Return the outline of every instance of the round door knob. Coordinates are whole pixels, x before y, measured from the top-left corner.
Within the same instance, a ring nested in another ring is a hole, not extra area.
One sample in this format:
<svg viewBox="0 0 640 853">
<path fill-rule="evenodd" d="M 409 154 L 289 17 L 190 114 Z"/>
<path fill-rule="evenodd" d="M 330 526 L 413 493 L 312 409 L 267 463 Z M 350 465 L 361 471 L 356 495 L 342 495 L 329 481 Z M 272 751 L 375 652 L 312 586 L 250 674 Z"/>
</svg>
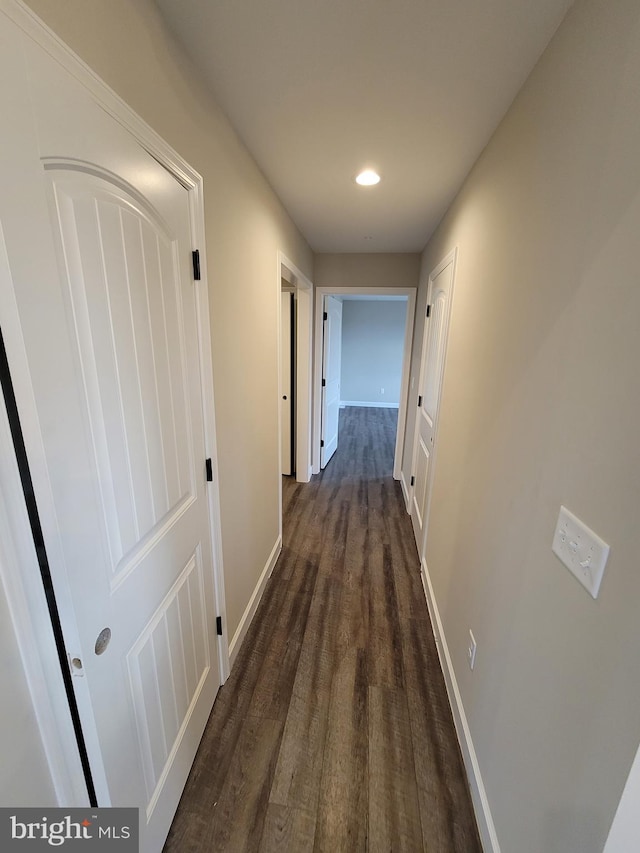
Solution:
<svg viewBox="0 0 640 853">
<path fill-rule="evenodd" d="M 95 654 L 99 655 L 103 654 L 107 647 L 110 641 L 111 637 L 111 629 L 106 626 L 99 634 L 96 640 L 95 645 Z"/>
</svg>

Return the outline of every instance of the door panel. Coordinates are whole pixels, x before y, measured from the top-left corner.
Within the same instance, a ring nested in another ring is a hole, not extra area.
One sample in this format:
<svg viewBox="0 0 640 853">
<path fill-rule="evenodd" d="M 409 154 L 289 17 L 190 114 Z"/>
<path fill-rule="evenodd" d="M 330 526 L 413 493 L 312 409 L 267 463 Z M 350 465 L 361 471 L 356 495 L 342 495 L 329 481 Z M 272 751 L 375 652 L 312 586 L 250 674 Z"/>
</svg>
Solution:
<svg viewBox="0 0 640 853">
<path fill-rule="evenodd" d="M 445 324 L 448 318 L 447 311 L 448 306 L 451 268 L 449 265 L 434 281 L 431 302 L 430 332 L 425 365 L 424 381 L 422 389 L 423 403 L 423 410 L 431 425 L 435 423 L 441 383 L 443 375 Z"/>
<path fill-rule="evenodd" d="M 325 298 L 325 310 L 326 318 L 323 324 L 323 391 L 322 395 L 321 468 L 324 468 L 338 447 L 338 434 L 340 399 L 341 359 L 342 324 L 342 302 L 335 297 L 329 296 Z"/>
<path fill-rule="evenodd" d="M 419 554 L 422 561 L 426 544 L 426 535 L 433 475 L 433 458 L 435 451 L 439 408 L 444 369 L 455 265 L 455 253 L 451 253 L 434 271 L 429 279 L 428 302 L 431 308 L 426 323 L 422 354 L 420 382 L 420 404 L 417 417 L 414 443 L 413 470 L 414 484 L 410 503 L 412 524 Z"/>
<path fill-rule="evenodd" d="M 57 169 L 50 172 L 62 250 L 67 261 L 68 296 L 75 320 L 75 334 L 86 393 L 90 431 L 93 437 L 101 501 L 114 585 L 138 562 L 142 552 L 187 508 L 186 504 L 194 500 L 193 454 L 187 422 L 188 408 L 182 376 L 186 374 L 185 351 L 175 279 L 177 244 L 169 240 L 160 223 L 154 221 L 122 190 L 94 175 Z"/>
<path fill-rule="evenodd" d="M 69 652 L 83 662 L 73 678 L 101 805 L 140 806 L 143 853 L 161 850 L 221 679 L 218 664 L 212 542 L 204 468 L 205 442 L 195 283 L 191 274 L 191 210 L 188 190 L 150 155 L 56 62 L 0 15 L 0 40 L 19 49 L 0 51 L 0 71 L 13 85 L 0 91 L 0 105 L 10 130 L 0 138 L 0 208 L 12 278 L 0 300 L 0 323 L 18 322 L 24 344 L 41 445 L 29 443 L 47 550 Z M 99 650 L 95 641 L 105 627 L 112 631 L 109 645 Z"/>
<path fill-rule="evenodd" d="M 152 619 L 127 655 L 127 667 L 131 681 L 133 700 L 138 728 L 138 744 L 143 760 L 147 805 L 147 817 L 151 816 L 157 799 L 162 789 L 163 777 L 169 770 L 190 719 L 193 705 L 197 701 L 202 681 L 206 676 L 210 664 L 203 602 L 204 585 L 201 555 L 199 550 L 192 555 L 173 588 Z"/>
<path fill-rule="evenodd" d="M 419 438 L 419 445 L 416 460 L 416 468 L 415 481 L 412 502 L 412 511 L 411 515 L 416 541 L 421 537 L 423 528 L 423 520 L 425 516 L 426 508 L 428 474 L 430 457 L 430 451 L 420 436 Z"/>
</svg>

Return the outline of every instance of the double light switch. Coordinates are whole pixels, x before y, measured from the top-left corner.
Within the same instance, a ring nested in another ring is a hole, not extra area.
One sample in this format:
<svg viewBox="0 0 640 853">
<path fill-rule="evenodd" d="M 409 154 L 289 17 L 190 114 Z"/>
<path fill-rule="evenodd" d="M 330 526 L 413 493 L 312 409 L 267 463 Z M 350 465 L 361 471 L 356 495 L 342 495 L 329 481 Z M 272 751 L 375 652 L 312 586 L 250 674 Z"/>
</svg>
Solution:
<svg viewBox="0 0 640 853">
<path fill-rule="evenodd" d="M 561 561 L 574 575 L 595 599 L 598 593 L 609 552 L 609 545 L 605 542 L 581 521 L 563 506 L 561 506 L 552 546 L 552 550 Z"/>
</svg>

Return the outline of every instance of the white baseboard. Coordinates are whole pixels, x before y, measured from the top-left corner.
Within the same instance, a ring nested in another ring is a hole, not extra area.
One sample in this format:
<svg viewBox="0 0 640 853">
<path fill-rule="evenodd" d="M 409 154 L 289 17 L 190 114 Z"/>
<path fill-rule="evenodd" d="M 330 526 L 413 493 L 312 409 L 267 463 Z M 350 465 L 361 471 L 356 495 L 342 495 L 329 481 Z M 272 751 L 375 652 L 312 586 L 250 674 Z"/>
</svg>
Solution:
<svg viewBox="0 0 640 853">
<path fill-rule="evenodd" d="M 400 481 L 404 499 L 406 511 L 409 512 L 410 510 L 410 499 L 409 490 L 407 486 L 406 480 L 403 472 L 401 470 L 400 475 Z"/>
<path fill-rule="evenodd" d="M 230 669 L 232 669 L 236 658 L 263 594 L 267 582 L 271 574 L 282 549 L 282 539 L 279 535 L 273 548 L 243 615 L 231 641 L 229 645 L 229 651 Z"/>
<path fill-rule="evenodd" d="M 444 675 L 448 695 L 453 714 L 457 734 L 463 756 L 482 845 L 485 853 L 500 853 L 500 848 L 477 758 L 450 654 L 427 566 L 424 558 L 421 567 L 422 582 L 435 637 L 440 663 Z"/>
<path fill-rule="evenodd" d="M 351 407 L 361 407 L 384 408 L 392 408 L 399 409 L 399 403 L 377 402 L 349 401 L 340 401 L 340 408 Z"/>
</svg>

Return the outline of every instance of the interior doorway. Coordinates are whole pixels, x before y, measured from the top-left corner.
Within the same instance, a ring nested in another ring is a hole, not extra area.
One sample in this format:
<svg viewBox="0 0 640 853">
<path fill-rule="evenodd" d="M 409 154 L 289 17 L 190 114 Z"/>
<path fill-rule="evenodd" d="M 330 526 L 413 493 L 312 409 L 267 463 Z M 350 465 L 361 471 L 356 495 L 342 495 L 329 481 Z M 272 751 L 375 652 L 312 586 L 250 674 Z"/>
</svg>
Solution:
<svg viewBox="0 0 640 853">
<path fill-rule="evenodd" d="M 287 473 L 299 482 L 309 482 L 312 474 L 312 446 L 311 439 L 312 417 L 312 303 L 313 284 L 282 252 L 278 252 L 276 286 L 277 306 L 278 372 L 278 424 L 279 446 L 278 455 L 280 536 L 282 536 L 282 474 Z M 283 337 L 283 293 L 291 293 L 293 304 L 292 313 L 288 314 L 291 324 L 290 334 Z M 284 396 L 293 398 L 291 407 L 286 406 L 283 410 Z M 287 376 L 291 377 L 289 393 L 286 392 Z M 291 455 L 291 462 L 287 465 L 287 455 Z"/>
<path fill-rule="evenodd" d="M 332 296 L 344 300 L 356 299 L 371 300 L 406 300 L 406 312 L 402 350 L 402 365 L 398 403 L 398 419 L 394 454 L 393 473 L 394 479 L 399 479 L 404 445 L 411 348 L 415 310 L 416 288 L 398 288 L 390 287 L 366 288 L 345 287 L 339 288 L 321 287 L 316 289 L 315 312 L 314 378 L 313 385 L 314 414 L 313 435 L 313 474 L 318 473 L 323 466 L 322 425 L 323 379 L 324 354 L 325 322 L 325 299 Z M 388 405 L 383 402 L 365 402 L 360 405 Z"/>
<path fill-rule="evenodd" d="M 296 399 L 295 388 L 296 366 L 295 332 L 296 302 L 295 288 L 283 280 L 282 285 L 281 300 L 280 369 L 281 393 L 280 412 L 281 472 L 283 476 L 295 476 L 296 466 L 295 454 L 296 442 Z"/>
</svg>

